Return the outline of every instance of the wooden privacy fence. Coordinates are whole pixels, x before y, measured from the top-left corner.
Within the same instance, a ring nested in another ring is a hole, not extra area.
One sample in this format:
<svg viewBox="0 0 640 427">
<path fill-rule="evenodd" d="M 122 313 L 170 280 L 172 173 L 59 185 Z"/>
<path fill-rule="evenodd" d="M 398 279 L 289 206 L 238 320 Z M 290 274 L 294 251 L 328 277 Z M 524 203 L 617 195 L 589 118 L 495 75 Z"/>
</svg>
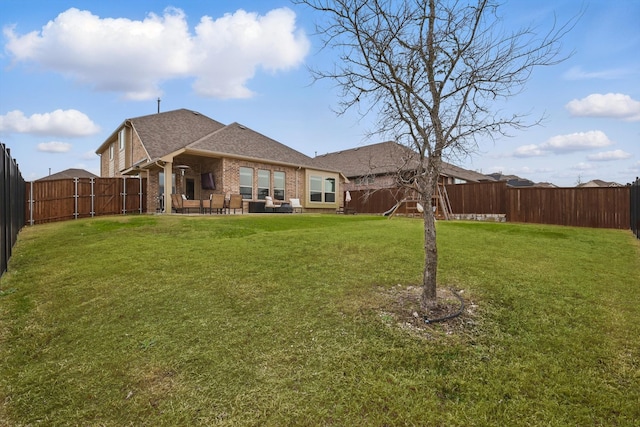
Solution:
<svg viewBox="0 0 640 427">
<path fill-rule="evenodd" d="M 346 205 L 350 209 L 360 213 L 382 213 L 392 208 L 395 204 L 411 194 L 411 192 L 404 189 L 390 188 L 385 188 L 374 191 L 350 191 L 351 201 Z M 407 212 L 398 211 L 399 214 L 403 214 Z"/>
<path fill-rule="evenodd" d="M 507 187 L 506 182 L 491 182 L 487 183 L 472 183 L 464 184 L 446 185 L 447 192 L 451 206 L 452 213 L 457 214 L 506 214 L 507 210 Z"/>
<path fill-rule="evenodd" d="M 452 214 L 506 215 L 506 221 L 601 228 L 630 229 L 630 187 L 588 188 L 542 188 L 538 187 L 518 188 L 508 187 L 505 182 L 486 183 L 452 184 L 446 186 Z M 367 191 L 351 191 L 352 200 L 348 205 L 361 213 L 383 213 L 404 197 L 405 193 L 401 190 L 384 189 L 373 192 Z"/>
<path fill-rule="evenodd" d="M 635 233 L 636 237 L 640 239 L 640 178 L 636 177 L 636 179 L 630 187 L 630 222 L 631 230 Z"/>
<path fill-rule="evenodd" d="M 462 214 L 506 214 L 507 221 L 601 228 L 629 229 L 630 221 L 629 187 L 615 187 L 599 188 L 579 187 L 573 188 L 509 187 L 503 182 L 498 183 L 479 183 L 448 185 L 447 189 L 453 213 Z"/>
<path fill-rule="evenodd" d="M 24 219 L 25 183 L 17 163 L 10 155 L 10 151 L 4 144 L 0 143 L 0 256 L 0 276 L 2 276 L 7 269 L 9 260 L 19 232 L 25 224 Z"/>
<path fill-rule="evenodd" d="M 629 229 L 630 223 L 629 187 L 591 188 L 537 188 L 507 188 L 507 221 L 549 224 L 601 228 L 610 228 Z"/>
<path fill-rule="evenodd" d="M 26 184 L 26 222 L 30 225 L 96 216 L 146 212 L 146 199 L 145 195 L 146 179 L 136 177 L 124 178 L 80 178 L 34 181 Z"/>
</svg>

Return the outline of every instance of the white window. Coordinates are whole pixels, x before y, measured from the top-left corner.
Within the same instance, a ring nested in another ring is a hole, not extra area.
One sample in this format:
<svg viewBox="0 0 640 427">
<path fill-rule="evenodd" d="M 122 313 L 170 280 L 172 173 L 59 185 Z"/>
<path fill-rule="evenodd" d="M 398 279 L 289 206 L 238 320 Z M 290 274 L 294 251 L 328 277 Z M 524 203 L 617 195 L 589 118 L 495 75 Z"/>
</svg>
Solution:
<svg viewBox="0 0 640 427">
<path fill-rule="evenodd" d="M 243 199 L 253 199 L 253 169 L 245 167 L 240 167 L 240 178 L 239 182 L 240 188 L 240 193 Z"/>
<path fill-rule="evenodd" d="M 275 200 L 285 200 L 285 189 L 286 177 L 285 172 L 276 171 L 274 174 L 274 181 L 273 196 Z"/>
<path fill-rule="evenodd" d="M 258 169 L 258 199 L 263 200 L 270 195 L 270 171 L 266 170 Z"/>
<path fill-rule="evenodd" d="M 309 182 L 310 188 L 310 202 L 322 202 L 322 185 L 323 181 L 321 176 L 312 175 Z"/>
<path fill-rule="evenodd" d="M 114 152 L 115 148 L 114 144 L 111 144 L 109 147 L 109 160 L 113 160 L 114 158 Z"/>
<path fill-rule="evenodd" d="M 334 203 L 336 200 L 336 182 L 335 178 L 325 178 L 324 183 L 324 202 L 329 203 Z"/>
<path fill-rule="evenodd" d="M 125 149 L 125 137 L 126 133 L 125 132 L 126 128 L 123 128 L 119 131 L 118 136 L 119 146 L 119 150 L 122 151 Z"/>
<path fill-rule="evenodd" d="M 335 207 L 337 202 L 336 194 L 337 192 L 338 174 L 327 173 L 316 171 L 312 171 L 307 175 L 308 189 L 308 201 L 312 206 L 321 207 Z M 323 204 L 326 206 L 321 206 Z"/>
</svg>

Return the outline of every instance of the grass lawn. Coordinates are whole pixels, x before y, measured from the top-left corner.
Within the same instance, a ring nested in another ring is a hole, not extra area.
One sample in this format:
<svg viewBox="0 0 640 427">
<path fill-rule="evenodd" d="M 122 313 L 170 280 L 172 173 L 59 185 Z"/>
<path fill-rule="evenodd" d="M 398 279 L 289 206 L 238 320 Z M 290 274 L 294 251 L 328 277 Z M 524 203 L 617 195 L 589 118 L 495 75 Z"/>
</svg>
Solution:
<svg viewBox="0 0 640 427">
<path fill-rule="evenodd" d="M 412 315 L 423 265 L 422 222 L 416 219 L 304 214 L 221 217 L 155 216 L 108 217 L 23 228 L 7 273 L 0 281 L 0 425 L 167 426 L 179 425 L 492 426 L 637 426 L 640 419 L 640 244 L 630 232 L 533 225 L 460 222 L 438 222 L 439 282 L 461 292 L 467 305 L 463 315 L 448 322 L 425 325 Z"/>
</svg>

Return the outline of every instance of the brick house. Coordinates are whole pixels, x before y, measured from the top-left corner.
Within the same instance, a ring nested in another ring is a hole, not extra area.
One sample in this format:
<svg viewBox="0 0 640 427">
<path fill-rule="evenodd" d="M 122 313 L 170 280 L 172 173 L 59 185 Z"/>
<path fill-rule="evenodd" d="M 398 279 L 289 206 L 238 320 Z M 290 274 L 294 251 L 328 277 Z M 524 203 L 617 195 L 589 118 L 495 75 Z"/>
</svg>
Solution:
<svg viewBox="0 0 640 427">
<path fill-rule="evenodd" d="M 274 140 L 237 123 L 225 125 L 197 112 L 185 109 L 179 109 L 125 120 L 100 146 L 95 152 L 100 156 L 100 177 L 138 175 L 147 178 L 147 205 L 150 212 L 158 211 L 170 212 L 169 206 L 164 206 L 163 200 L 171 200 L 170 194 L 184 194 L 188 199 L 204 200 L 214 193 L 242 195 L 246 211 L 251 201 L 258 202 L 270 196 L 277 201 L 285 202 L 292 198 L 299 199 L 305 211 L 334 211 L 340 205 L 343 195 L 341 188 L 347 180 L 338 170 L 314 164 L 313 159 Z"/>
<path fill-rule="evenodd" d="M 409 180 L 414 175 L 418 165 L 418 156 L 416 152 L 405 146 L 392 141 L 388 141 L 347 150 L 320 155 L 314 158 L 315 164 L 319 166 L 331 165 L 342 172 L 348 180 L 343 187 L 344 191 L 349 191 L 354 200 L 351 204 L 352 208 L 358 212 L 377 213 L 384 213 L 398 202 L 402 200 L 409 200 L 402 208 L 405 213 L 417 212 L 417 200 L 419 196 L 414 192 L 402 187 L 397 177 L 401 176 Z M 491 177 L 453 165 L 449 163 L 443 162 L 439 180 L 439 190 L 432 201 L 437 217 L 447 217 L 448 206 L 445 184 L 455 184 L 472 182 L 495 181 Z"/>
<path fill-rule="evenodd" d="M 351 149 L 320 155 L 314 158 L 315 165 L 322 166 L 330 165 L 339 170 L 345 175 L 349 182 L 344 185 L 344 191 L 370 190 L 397 187 L 397 173 L 410 175 L 417 167 L 417 153 L 404 145 L 391 141 L 387 141 Z M 439 180 L 439 184 L 454 184 L 472 182 L 496 181 L 491 177 L 462 168 L 442 161 L 442 168 Z"/>
</svg>

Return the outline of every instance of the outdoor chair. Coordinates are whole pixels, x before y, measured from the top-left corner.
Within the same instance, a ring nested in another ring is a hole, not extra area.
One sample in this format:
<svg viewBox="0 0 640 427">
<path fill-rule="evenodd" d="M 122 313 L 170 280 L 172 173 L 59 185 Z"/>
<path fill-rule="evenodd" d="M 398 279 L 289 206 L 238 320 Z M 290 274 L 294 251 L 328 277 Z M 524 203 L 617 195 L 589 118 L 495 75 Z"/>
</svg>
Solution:
<svg viewBox="0 0 640 427">
<path fill-rule="evenodd" d="M 281 205 L 279 204 L 275 204 L 271 196 L 266 196 L 265 199 L 265 212 L 267 209 L 271 209 L 271 212 L 275 212 L 276 210 L 277 209 L 281 207 Z"/>
<path fill-rule="evenodd" d="M 174 210 L 178 213 L 183 211 L 182 198 L 179 194 L 171 194 L 172 208 Z"/>
<path fill-rule="evenodd" d="M 200 200 L 192 200 L 186 199 L 185 195 L 172 194 L 172 208 L 177 212 L 184 213 L 188 213 L 190 209 L 197 209 L 200 213 L 202 208 L 202 204 Z"/>
<path fill-rule="evenodd" d="M 225 207 L 226 209 L 225 202 L 225 195 L 223 194 L 211 194 L 209 202 L 209 206 L 210 212 L 211 213 L 215 212 L 220 214 L 224 213 Z"/>
<path fill-rule="evenodd" d="M 300 202 L 300 199 L 296 198 L 291 198 L 290 201 L 291 208 L 293 209 L 293 212 L 296 212 L 296 209 L 300 211 L 298 212 L 302 212 L 302 206 Z"/>
<path fill-rule="evenodd" d="M 228 207 L 227 209 L 230 214 L 232 208 L 234 212 L 235 215 L 237 209 L 240 209 L 242 214 L 243 212 L 243 200 L 242 195 L 238 194 L 231 194 L 230 197 Z"/>
</svg>

